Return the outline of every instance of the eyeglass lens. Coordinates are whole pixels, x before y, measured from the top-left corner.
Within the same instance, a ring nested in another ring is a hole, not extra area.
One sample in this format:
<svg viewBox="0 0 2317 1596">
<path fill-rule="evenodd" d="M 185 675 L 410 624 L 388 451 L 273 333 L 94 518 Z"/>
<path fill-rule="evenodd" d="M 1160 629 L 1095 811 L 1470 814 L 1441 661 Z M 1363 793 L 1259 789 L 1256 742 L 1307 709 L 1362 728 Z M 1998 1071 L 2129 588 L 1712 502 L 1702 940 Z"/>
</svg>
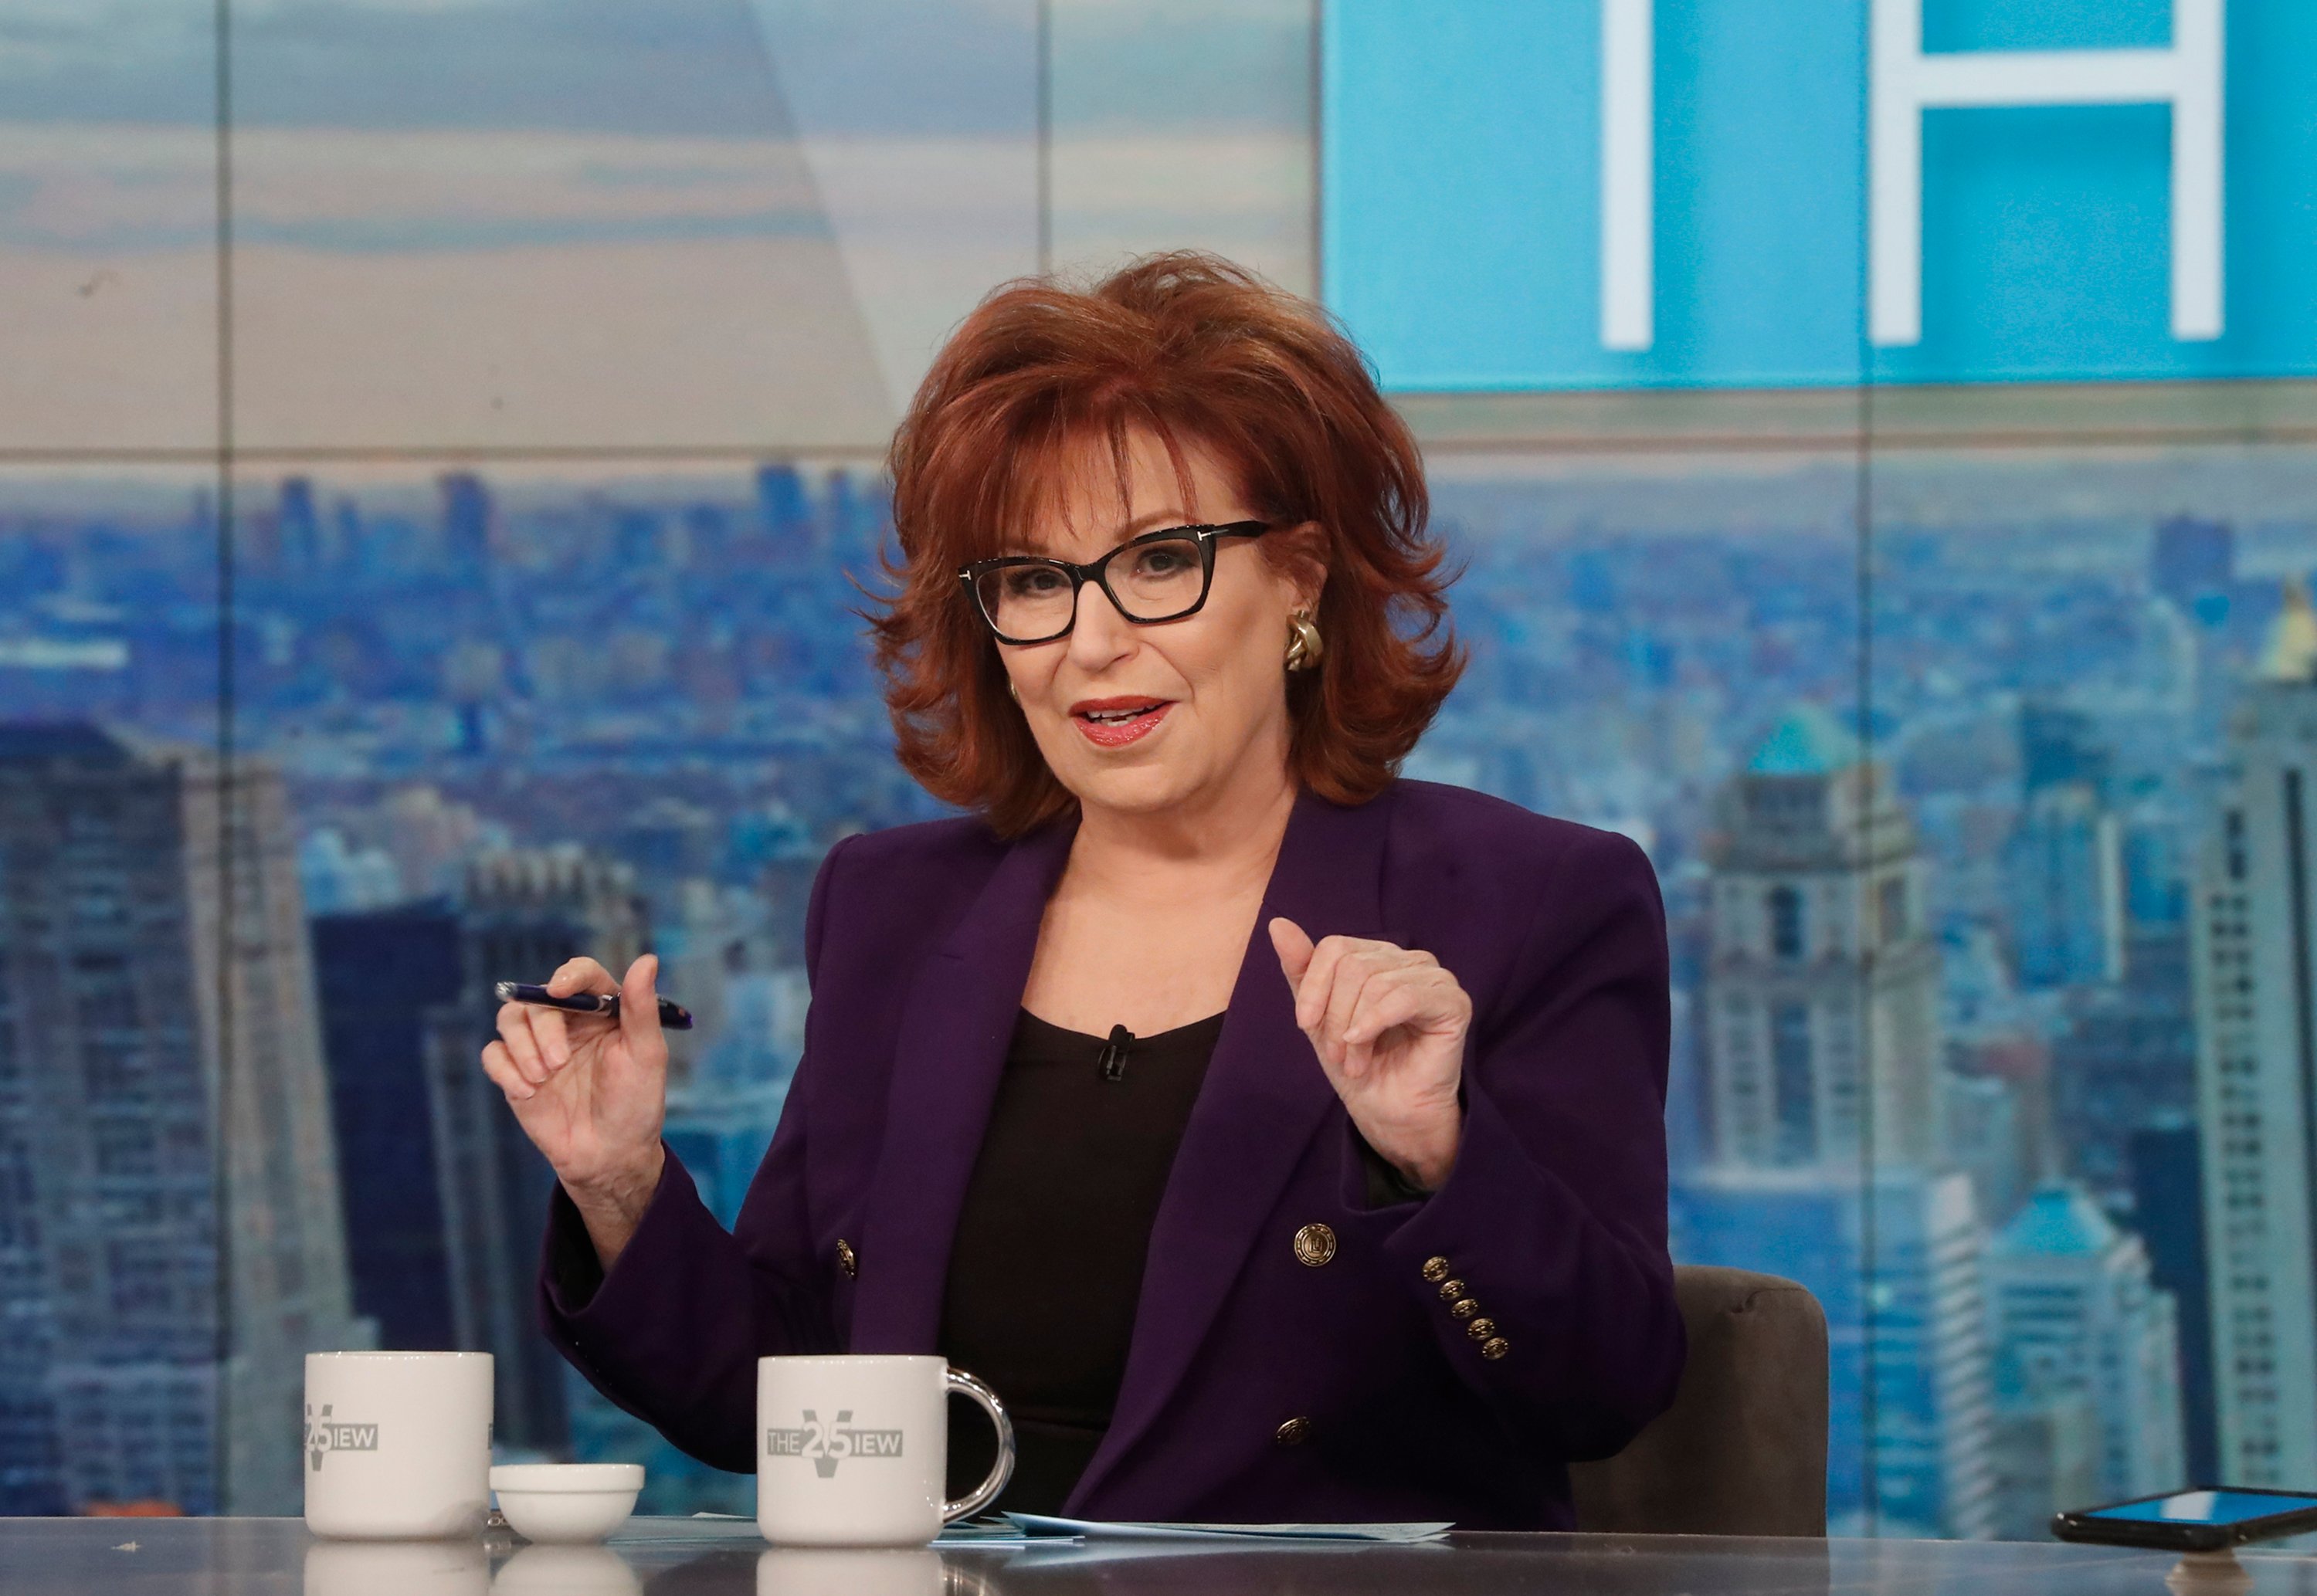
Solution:
<svg viewBox="0 0 2317 1596">
<path fill-rule="evenodd" d="M 1134 621 L 1170 620 L 1195 607 L 1202 595 L 1203 571 L 1198 539 L 1187 536 L 1131 545 L 1118 551 L 1105 567 L 1108 586 L 1123 613 Z M 1075 612 L 1076 591 L 1069 572 L 1057 565 L 1041 564 L 1002 566 L 980 575 L 976 594 L 984 611 L 1003 637 L 1042 641 L 1069 630 Z"/>
</svg>

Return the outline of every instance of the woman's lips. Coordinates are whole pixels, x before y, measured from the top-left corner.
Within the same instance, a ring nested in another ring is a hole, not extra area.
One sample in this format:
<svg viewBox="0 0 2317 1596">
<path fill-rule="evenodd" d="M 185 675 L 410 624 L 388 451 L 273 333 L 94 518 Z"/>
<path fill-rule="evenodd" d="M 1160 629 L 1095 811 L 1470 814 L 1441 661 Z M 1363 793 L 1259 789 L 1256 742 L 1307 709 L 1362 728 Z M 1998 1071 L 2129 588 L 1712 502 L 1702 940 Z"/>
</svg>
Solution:
<svg viewBox="0 0 2317 1596">
<path fill-rule="evenodd" d="M 1071 718 L 1088 740 L 1100 746 L 1117 747 L 1136 742 L 1157 727 L 1172 706 L 1170 701 L 1159 700 L 1136 712 L 1123 714 L 1105 707 L 1099 720 L 1083 709 L 1073 714 Z"/>
</svg>

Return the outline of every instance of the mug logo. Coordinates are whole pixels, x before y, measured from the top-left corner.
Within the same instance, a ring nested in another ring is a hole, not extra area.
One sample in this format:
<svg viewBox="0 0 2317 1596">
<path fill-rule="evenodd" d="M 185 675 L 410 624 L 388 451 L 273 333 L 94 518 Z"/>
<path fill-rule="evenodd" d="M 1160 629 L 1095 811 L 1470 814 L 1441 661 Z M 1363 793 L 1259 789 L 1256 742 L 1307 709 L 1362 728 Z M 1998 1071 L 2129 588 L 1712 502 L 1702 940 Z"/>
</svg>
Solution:
<svg viewBox="0 0 2317 1596">
<path fill-rule="evenodd" d="M 323 1404 L 318 1417 L 312 1404 L 307 1404 L 303 1446 L 313 1471 L 319 1472 L 327 1456 L 335 1451 L 377 1451 L 380 1428 L 376 1423 L 358 1423 L 334 1419 L 332 1404 Z"/>
<path fill-rule="evenodd" d="M 802 1424 L 793 1428 L 768 1427 L 765 1432 L 765 1452 L 767 1457 L 799 1457 L 811 1459 L 819 1478 L 832 1478 L 841 1462 L 847 1458 L 899 1458 L 903 1456 L 903 1431 L 899 1429 L 872 1429 L 853 1426 L 851 1410 L 838 1410 L 832 1423 L 820 1421 L 814 1410 L 801 1410 Z"/>
</svg>

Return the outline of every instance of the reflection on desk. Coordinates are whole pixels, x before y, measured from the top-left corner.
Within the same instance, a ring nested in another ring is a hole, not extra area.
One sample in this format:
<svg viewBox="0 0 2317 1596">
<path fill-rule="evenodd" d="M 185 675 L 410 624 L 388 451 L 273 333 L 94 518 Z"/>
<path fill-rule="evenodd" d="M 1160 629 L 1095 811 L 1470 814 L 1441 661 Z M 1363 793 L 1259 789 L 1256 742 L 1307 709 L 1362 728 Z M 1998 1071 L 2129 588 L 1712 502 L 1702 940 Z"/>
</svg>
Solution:
<svg viewBox="0 0 2317 1596">
<path fill-rule="evenodd" d="M 1298 1596 L 1400 1596 L 1407 1592 L 1509 1596 L 1562 1592 L 1606 1596 L 2165 1596 L 2173 1559 L 2160 1554 L 2052 1543 L 1763 1540 L 1561 1535 L 1463 1534 L 1427 1546 L 1182 1543 L 865 1552 L 769 1548 L 723 1531 L 686 1534 L 681 1520 L 640 1520 L 639 1536 L 604 1547 L 530 1547 L 504 1535 L 477 1544 L 318 1542 L 297 1520 L 0 1520 L 0 1591 L 10 1596 L 201 1596 L 246 1591 L 337 1596 L 1204 1596 L 1210 1592 L 1296 1592 Z M 2282 1596 L 2317 1590 L 2317 1558 L 2252 1552 L 2242 1559 L 2253 1592 Z"/>
</svg>

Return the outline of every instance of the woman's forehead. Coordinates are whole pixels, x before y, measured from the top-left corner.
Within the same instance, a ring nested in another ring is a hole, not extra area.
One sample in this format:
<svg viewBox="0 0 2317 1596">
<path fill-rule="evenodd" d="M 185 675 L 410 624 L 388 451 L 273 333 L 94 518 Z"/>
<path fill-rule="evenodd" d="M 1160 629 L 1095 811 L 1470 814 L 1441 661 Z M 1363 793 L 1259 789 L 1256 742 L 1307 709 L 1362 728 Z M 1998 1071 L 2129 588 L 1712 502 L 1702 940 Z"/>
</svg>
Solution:
<svg viewBox="0 0 2317 1596">
<path fill-rule="evenodd" d="M 1072 441 L 1056 450 L 1049 465 L 1026 484 L 1023 533 L 1035 541 L 1078 544 L 1091 539 L 1109 541 L 1173 521 L 1190 522 L 1236 496 L 1228 475 L 1212 451 L 1193 439 L 1182 439 L 1171 451 L 1166 439 L 1149 428 L 1130 429 L 1118 448 L 1101 436 Z"/>
</svg>

